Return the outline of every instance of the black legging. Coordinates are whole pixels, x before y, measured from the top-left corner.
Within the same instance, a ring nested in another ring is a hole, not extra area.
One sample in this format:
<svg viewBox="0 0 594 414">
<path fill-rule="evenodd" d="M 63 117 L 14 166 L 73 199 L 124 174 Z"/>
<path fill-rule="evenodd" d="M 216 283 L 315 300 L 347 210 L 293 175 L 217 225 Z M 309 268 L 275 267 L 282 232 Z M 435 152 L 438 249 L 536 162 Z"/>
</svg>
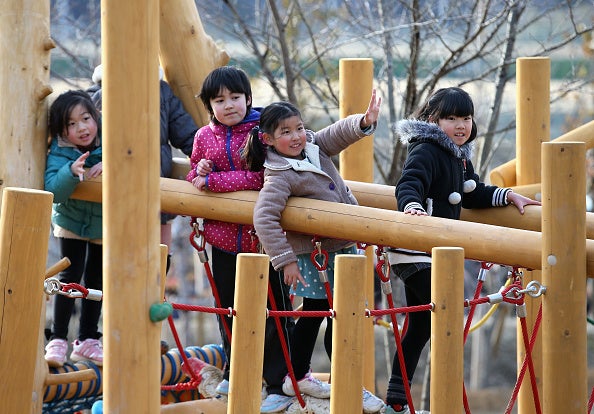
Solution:
<svg viewBox="0 0 594 414">
<path fill-rule="evenodd" d="M 71 262 L 70 266 L 60 273 L 58 279 L 63 283 L 79 283 L 84 279 L 84 286 L 88 289 L 102 290 L 102 245 L 92 243 L 83 240 L 63 238 L 58 238 L 62 256 L 67 257 Z M 86 300 L 81 301 L 81 310 L 78 339 L 82 341 L 86 339 L 98 339 L 102 336 L 98 331 L 98 323 L 101 315 L 102 301 Z M 57 338 L 67 340 L 69 323 L 73 310 L 75 300 L 62 295 L 56 295 L 54 299 L 54 319 L 53 328 L 50 339 Z"/>
<path fill-rule="evenodd" d="M 291 355 L 295 378 L 298 380 L 302 379 L 310 369 L 312 357 L 320 327 L 325 317 L 300 317 L 295 325 L 293 344 L 291 348 Z M 327 299 L 317 299 L 303 298 L 302 311 L 329 311 L 329 304 Z M 326 317 L 327 324 L 324 336 L 324 344 L 326 352 L 331 361 L 332 341 L 332 318 Z"/>
<path fill-rule="evenodd" d="M 410 386 L 420 357 L 423 350 L 430 338 L 431 330 L 431 311 L 409 312 L 407 330 L 402 339 L 402 348 L 406 371 Z M 404 282 L 407 306 L 425 305 L 431 302 L 431 267 L 419 271 L 407 277 Z M 407 404 L 406 395 L 398 357 L 396 354 L 393 361 L 392 371 L 388 386 L 386 402 L 389 404 Z"/>
<path fill-rule="evenodd" d="M 276 325 L 275 318 L 266 319 L 265 330 L 264 357 L 263 366 L 263 376 L 267 383 L 267 393 L 272 394 L 282 394 L 282 382 L 288 371 Z M 236 264 L 236 255 L 212 247 L 212 269 L 214 282 L 219 296 L 222 308 L 234 307 Z M 282 311 L 292 311 L 292 306 L 290 300 L 288 287 L 284 283 L 281 273 L 276 271 L 270 264 L 269 271 L 269 281 L 273 294 L 277 310 Z M 232 333 L 233 318 L 218 315 L 219 328 L 223 342 L 223 348 L 227 357 L 227 362 L 224 372 L 224 378 L 228 380 L 231 354 L 231 344 L 228 339 L 224 323 L 227 324 Z M 290 351 L 292 341 L 294 324 L 292 318 L 279 318 L 284 338 Z M 266 302 L 269 309 L 270 303 Z"/>
</svg>

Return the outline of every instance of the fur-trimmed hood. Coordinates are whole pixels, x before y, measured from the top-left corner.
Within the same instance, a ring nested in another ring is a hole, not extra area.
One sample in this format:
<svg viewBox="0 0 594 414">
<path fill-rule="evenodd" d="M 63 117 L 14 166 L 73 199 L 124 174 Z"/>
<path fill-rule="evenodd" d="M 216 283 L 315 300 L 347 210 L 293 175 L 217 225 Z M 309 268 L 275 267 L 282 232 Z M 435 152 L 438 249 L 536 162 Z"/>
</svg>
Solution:
<svg viewBox="0 0 594 414">
<path fill-rule="evenodd" d="M 413 119 L 398 121 L 394 127 L 394 131 L 399 135 L 401 142 L 405 145 L 413 145 L 414 143 L 431 142 L 437 144 L 456 157 L 463 159 L 470 159 L 472 155 L 473 145 L 471 142 L 459 146 L 454 143 L 437 124 Z"/>
</svg>

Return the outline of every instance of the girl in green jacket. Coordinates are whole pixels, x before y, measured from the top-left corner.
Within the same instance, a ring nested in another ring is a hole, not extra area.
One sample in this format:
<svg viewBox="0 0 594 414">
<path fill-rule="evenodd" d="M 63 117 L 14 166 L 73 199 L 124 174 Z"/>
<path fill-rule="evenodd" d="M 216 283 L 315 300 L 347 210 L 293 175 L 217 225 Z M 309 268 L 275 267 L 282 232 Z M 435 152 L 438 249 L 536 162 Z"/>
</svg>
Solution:
<svg viewBox="0 0 594 414">
<path fill-rule="evenodd" d="M 84 276 L 84 284 L 87 289 L 102 290 L 102 207 L 100 203 L 72 199 L 70 197 L 79 182 L 102 175 L 102 157 L 99 115 L 87 93 L 82 91 L 69 91 L 60 95 L 51 105 L 49 115 L 49 129 L 51 136 L 51 142 L 47 158 L 45 174 L 45 190 L 54 193 L 54 201 L 52 215 L 53 232 L 59 243 L 62 257 L 69 257 L 71 265 L 58 276 L 61 283 L 79 283 Z M 81 307 L 78 338 L 72 344 L 73 349 L 70 357 L 72 361 L 89 360 L 98 365 L 103 365 L 103 353 L 98 326 L 102 305 L 101 301 L 83 300 Z M 50 367 L 59 367 L 65 363 L 68 349 L 68 328 L 74 305 L 74 299 L 56 294 L 53 305 L 53 324 L 46 349 L 45 358 Z"/>
</svg>

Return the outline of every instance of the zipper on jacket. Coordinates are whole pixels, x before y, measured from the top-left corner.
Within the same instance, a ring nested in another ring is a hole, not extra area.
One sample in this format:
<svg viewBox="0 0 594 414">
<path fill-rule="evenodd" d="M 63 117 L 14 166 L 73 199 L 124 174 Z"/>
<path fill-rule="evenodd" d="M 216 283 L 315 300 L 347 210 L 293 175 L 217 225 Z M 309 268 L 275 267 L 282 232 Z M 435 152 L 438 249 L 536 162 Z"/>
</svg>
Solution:
<svg viewBox="0 0 594 414">
<path fill-rule="evenodd" d="M 235 168 L 232 155 L 231 148 L 231 144 L 233 135 L 232 131 L 232 127 L 227 127 L 226 141 L 225 146 L 228 160 L 230 167 L 231 171 L 235 171 Z"/>
</svg>

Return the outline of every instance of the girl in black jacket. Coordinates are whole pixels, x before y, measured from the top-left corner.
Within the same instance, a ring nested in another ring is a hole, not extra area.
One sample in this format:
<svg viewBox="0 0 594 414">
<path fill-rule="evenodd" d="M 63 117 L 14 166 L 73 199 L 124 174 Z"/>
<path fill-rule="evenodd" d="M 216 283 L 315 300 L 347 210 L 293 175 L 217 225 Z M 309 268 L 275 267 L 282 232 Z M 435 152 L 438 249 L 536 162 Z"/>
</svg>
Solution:
<svg viewBox="0 0 594 414">
<path fill-rule="evenodd" d="M 459 87 L 441 88 L 431 94 L 423 105 L 409 119 L 398 122 L 395 129 L 403 143 L 408 145 L 408 154 L 401 177 L 396 186 L 396 196 L 399 210 L 407 214 L 459 219 L 462 208 L 478 208 L 499 207 L 514 204 L 523 215 L 525 205 L 541 205 L 539 202 L 513 192 L 508 188 L 484 185 L 475 172 L 470 158 L 472 150 L 471 143 L 477 135 L 477 128 L 474 119 L 474 106 L 470 95 Z M 431 302 L 431 257 L 426 253 L 400 249 L 393 249 L 387 254 L 394 273 L 404 282 L 407 306 L 423 305 Z M 401 341 L 407 376 L 410 384 L 423 349 L 430 337 L 430 311 L 410 313 L 407 331 Z M 387 391 L 387 414 L 410 414 L 407 402 L 399 360 L 395 356 Z M 417 410 L 417 414 L 426 412 Z"/>
</svg>

